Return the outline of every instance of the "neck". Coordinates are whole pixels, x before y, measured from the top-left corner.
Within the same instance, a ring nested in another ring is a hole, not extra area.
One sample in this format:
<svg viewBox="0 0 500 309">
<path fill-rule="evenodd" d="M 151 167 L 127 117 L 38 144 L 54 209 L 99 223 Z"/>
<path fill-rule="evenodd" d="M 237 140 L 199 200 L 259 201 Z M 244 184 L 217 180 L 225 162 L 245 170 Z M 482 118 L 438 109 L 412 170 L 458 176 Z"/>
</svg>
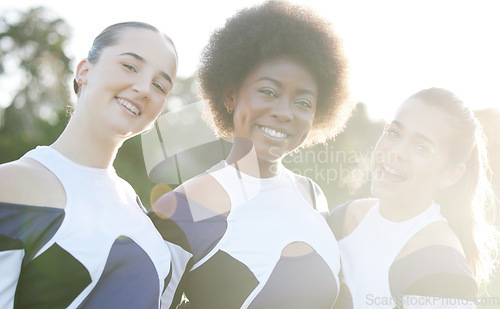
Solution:
<svg viewBox="0 0 500 309">
<path fill-rule="evenodd" d="M 433 199 L 431 198 L 422 198 L 417 200 L 409 201 L 406 199 L 403 201 L 398 201 L 384 200 L 380 199 L 380 214 L 387 219 L 392 221 L 399 222 L 411 219 L 411 218 L 415 217 L 427 209 L 431 203 Z"/>
<path fill-rule="evenodd" d="M 230 164 L 242 172 L 248 175 L 259 178 L 269 178 L 278 174 L 281 168 L 281 160 L 269 161 L 259 159 L 251 142 L 235 139 L 233 143 L 233 146 L 226 160 L 228 164 Z"/>
<path fill-rule="evenodd" d="M 99 168 L 107 168 L 112 165 L 118 150 L 121 146 L 124 140 L 106 135 L 97 128 L 88 125 L 83 121 L 74 115 L 70 120 L 64 131 L 59 137 L 51 146 L 73 161 L 79 164 L 90 167 Z"/>
</svg>

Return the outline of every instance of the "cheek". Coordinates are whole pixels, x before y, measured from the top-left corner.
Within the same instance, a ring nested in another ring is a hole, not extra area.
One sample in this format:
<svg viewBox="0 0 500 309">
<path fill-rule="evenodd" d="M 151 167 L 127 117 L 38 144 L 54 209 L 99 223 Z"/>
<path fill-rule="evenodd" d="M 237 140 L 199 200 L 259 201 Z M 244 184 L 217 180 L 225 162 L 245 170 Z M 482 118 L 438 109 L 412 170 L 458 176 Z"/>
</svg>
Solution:
<svg viewBox="0 0 500 309">
<path fill-rule="evenodd" d="M 438 187 L 439 180 L 441 175 L 437 172 L 435 172 L 427 170 L 423 171 L 424 167 L 417 167 L 412 171 L 414 171 L 413 184 L 414 187 L 419 187 L 422 192 L 427 191 L 433 191 L 437 189 Z"/>
<path fill-rule="evenodd" d="M 147 110 L 148 115 L 149 115 L 154 118 L 158 117 L 161 113 L 162 112 L 166 102 L 166 98 L 164 96 L 160 95 L 155 95 L 151 101 L 149 103 L 149 107 Z"/>
<path fill-rule="evenodd" d="M 234 112 L 232 120 L 233 124 L 234 131 L 237 132 L 241 132 L 245 126 L 246 118 L 247 120 L 246 113 L 243 111 L 239 110 Z"/>
<path fill-rule="evenodd" d="M 446 164 L 444 161 L 440 161 L 433 157 L 423 158 L 417 155 L 414 155 L 411 161 L 416 173 L 422 178 L 426 177 L 430 180 L 439 177 L 444 173 Z"/>
<path fill-rule="evenodd" d="M 166 102 L 166 97 L 162 96 L 161 95 L 160 99 L 159 99 L 157 104 L 155 104 L 156 110 L 156 111 L 158 114 L 162 112 L 165 106 Z"/>
<path fill-rule="evenodd" d="M 245 125 L 249 122 L 258 118 L 262 115 L 262 110 L 259 106 L 248 101 L 243 101 L 239 100 L 236 104 L 235 108 L 233 112 L 233 119 L 234 127 Z"/>
<path fill-rule="evenodd" d="M 300 129 L 306 134 L 309 132 L 313 125 L 314 121 L 314 113 L 307 113 L 309 114 L 305 114 L 298 116 L 298 120 L 300 121 Z"/>
</svg>

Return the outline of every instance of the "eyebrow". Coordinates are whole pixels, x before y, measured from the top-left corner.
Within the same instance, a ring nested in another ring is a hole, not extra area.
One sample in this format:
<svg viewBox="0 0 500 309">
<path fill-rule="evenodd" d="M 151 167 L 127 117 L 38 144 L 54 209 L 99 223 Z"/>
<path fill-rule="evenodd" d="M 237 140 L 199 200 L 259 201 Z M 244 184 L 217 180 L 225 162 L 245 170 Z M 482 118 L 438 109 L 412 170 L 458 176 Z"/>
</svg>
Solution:
<svg viewBox="0 0 500 309">
<path fill-rule="evenodd" d="M 126 52 L 119 55 L 126 55 L 131 56 L 138 60 L 139 61 L 146 63 L 147 61 L 141 56 L 135 53 L 130 52 Z M 162 76 L 168 81 L 172 84 L 173 84 L 171 77 L 166 73 L 164 71 L 160 71 L 160 75 Z"/>
<path fill-rule="evenodd" d="M 436 147 L 435 143 L 429 138 L 426 136 L 420 133 L 415 133 L 415 135 L 419 138 L 424 140 L 429 143 L 433 146 Z M 392 123 L 398 126 L 403 129 L 405 129 L 404 125 L 397 121 L 392 121 Z"/>
<path fill-rule="evenodd" d="M 272 82 L 276 84 L 279 88 L 283 87 L 283 84 L 279 81 L 270 77 L 263 77 L 258 79 L 256 80 L 258 81 L 267 80 Z M 316 93 L 312 90 L 304 88 L 297 91 L 298 94 L 309 94 L 314 96 L 315 97 L 316 97 Z"/>
</svg>

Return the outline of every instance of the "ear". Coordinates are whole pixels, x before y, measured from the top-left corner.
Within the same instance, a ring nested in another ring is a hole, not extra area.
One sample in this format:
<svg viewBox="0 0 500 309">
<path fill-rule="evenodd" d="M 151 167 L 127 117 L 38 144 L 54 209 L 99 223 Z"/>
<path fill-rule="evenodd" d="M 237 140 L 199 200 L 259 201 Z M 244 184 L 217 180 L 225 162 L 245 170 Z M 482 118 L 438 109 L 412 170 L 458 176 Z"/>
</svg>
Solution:
<svg viewBox="0 0 500 309">
<path fill-rule="evenodd" d="M 453 186 L 453 185 L 459 181 L 464 174 L 467 168 L 466 165 L 462 163 L 455 166 L 449 168 L 445 171 L 443 176 L 439 183 L 439 188 L 441 189 Z"/>
<path fill-rule="evenodd" d="M 90 65 L 90 61 L 89 63 L 88 59 L 83 59 L 78 65 L 76 69 L 75 80 L 80 83 L 81 83 L 81 85 L 87 84 L 88 78 L 88 74 Z"/>
<path fill-rule="evenodd" d="M 235 104 L 237 97 L 237 92 L 235 88 L 233 87 L 229 87 L 225 93 L 224 98 L 224 103 L 225 107 L 234 110 Z"/>
</svg>

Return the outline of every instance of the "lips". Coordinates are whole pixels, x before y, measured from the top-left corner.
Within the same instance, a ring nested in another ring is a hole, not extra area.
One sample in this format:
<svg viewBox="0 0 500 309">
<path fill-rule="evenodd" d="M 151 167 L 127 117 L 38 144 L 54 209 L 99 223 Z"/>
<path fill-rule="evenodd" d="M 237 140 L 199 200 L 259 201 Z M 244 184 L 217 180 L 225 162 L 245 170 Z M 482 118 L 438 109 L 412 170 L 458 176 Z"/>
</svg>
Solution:
<svg viewBox="0 0 500 309">
<path fill-rule="evenodd" d="M 282 132 L 285 130 L 271 128 L 266 126 L 264 126 L 258 125 L 259 129 L 266 135 L 275 139 L 285 139 L 289 136 L 288 135 L 286 132 Z"/>
<path fill-rule="evenodd" d="M 401 182 L 407 179 L 407 175 L 400 171 L 395 168 L 394 168 L 383 163 L 379 163 L 381 164 L 378 164 L 374 172 L 374 180 L 386 182 Z"/>
<path fill-rule="evenodd" d="M 116 101 L 121 105 L 132 113 L 136 115 L 140 115 L 141 114 L 140 105 L 139 107 L 136 103 L 120 98 L 116 98 Z"/>
</svg>

